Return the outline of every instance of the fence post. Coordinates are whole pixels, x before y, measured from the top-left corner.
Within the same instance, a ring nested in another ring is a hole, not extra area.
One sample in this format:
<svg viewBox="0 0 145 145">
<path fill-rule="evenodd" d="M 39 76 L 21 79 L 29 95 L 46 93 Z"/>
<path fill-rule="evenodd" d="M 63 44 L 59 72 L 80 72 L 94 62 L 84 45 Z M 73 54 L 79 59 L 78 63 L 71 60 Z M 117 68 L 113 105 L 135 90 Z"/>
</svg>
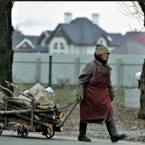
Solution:
<svg viewBox="0 0 145 145">
<path fill-rule="evenodd" d="M 38 56 L 36 59 L 36 82 L 39 82 L 40 81 L 41 71 L 40 70 L 41 60 Z"/>
<path fill-rule="evenodd" d="M 116 65 L 116 88 L 119 89 L 120 89 L 120 88 L 122 84 L 121 85 L 122 81 L 121 80 L 123 79 L 122 76 L 123 78 L 122 73 L 121 62 L 122 64 L 121 58 L 117 58 Z"/>
<path fill-rule="evenodd" d="M 81 58 L 77 57 L 75 59 L 75 79 L 77 82 L 77 79 L 80 73 L 80 59 Z"/>
<path fill-rule="evenodd" d="M 50 54 L 49 59 L 49 86 L 51 87 L 52 74 L 52 56 Z"/>
</svg>

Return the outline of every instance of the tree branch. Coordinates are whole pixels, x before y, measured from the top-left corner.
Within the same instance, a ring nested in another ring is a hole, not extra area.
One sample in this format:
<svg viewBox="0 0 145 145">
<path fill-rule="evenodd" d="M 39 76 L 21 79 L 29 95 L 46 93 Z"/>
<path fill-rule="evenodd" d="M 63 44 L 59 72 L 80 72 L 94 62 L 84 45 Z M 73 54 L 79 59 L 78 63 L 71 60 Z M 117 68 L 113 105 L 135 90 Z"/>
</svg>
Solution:
<svg viewBox="0 0 145 145">
<path fill-rule="evenodd" d="M 145 2 L 139 1 L 138 2 L 138 3 L 140 6 L 144 14 L 144 27 L 145 25 Z"/>
</svg>

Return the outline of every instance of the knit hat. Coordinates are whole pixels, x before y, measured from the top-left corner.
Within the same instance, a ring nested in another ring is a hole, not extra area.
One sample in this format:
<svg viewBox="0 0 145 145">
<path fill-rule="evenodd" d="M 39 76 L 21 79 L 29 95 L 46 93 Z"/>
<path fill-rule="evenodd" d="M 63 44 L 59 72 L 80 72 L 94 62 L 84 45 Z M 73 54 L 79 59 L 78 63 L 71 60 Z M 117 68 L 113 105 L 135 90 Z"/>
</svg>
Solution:
<svg viewBox="0 0 145 145">
<path fill-rule="evenodd" d="M 96 55 L 99 55 L 108 53 L 109 55 L 109 51 L 106 46 L 105 46 L 101 44 L 97 44 L 95 49 Z"/>
</svg>

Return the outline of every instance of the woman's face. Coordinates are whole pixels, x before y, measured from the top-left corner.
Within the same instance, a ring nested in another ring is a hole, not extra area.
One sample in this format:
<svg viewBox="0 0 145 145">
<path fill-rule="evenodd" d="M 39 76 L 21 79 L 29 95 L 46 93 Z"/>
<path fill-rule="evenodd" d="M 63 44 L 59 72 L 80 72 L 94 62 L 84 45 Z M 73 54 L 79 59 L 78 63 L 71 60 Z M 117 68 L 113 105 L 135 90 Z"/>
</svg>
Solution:
<svg viewBox="0 0 145 145">
<path fill-rule="evenodd" d="M 100 57 L 103 61 L 107 61 L 109 56 L 109 54 L 107 53 L 105 54 L 100 55 Z"/>
</svg>

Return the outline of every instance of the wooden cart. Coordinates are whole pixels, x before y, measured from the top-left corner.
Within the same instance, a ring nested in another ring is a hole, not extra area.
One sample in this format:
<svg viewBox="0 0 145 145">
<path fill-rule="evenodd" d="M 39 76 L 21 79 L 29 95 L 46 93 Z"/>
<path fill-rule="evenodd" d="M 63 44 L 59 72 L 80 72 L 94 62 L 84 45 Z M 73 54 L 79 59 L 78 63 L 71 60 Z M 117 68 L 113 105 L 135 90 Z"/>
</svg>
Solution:
<svg viewBox="0 0 145 145">
<path fill-rule="evenodd" d="M 21 99 L 20 99 L 17 97 L 9 97 L 5 96 L 3 99 L 3 103 L 1 103 L 0 114 L 0 135 L 2 135 L 3 130 L 16 130 L 19 137 L 28 137 L 28 133 L 31 132 L 42 132 L 42 135 L 46 136 L 48 138 L 52 138 L 55 134 L 55 132 L 59 132 L 63 131 L 63 126 L 65 122 L 75 107 L 78 103 L 76 100 L 72 103 L 73 106 L 67 116 L 66 113 L 59 110 L 57 106 L 51 107 L 51 108 L 48 106 L 40 106 L 38 102 L 37 104 L 34 98 L 34 97 L 28 95 L 20 91 L 19 92 L 20 94 L 26 97 L 31 98 L 31 102 L 29 105 L 25 103 L 26 102 Z M 11 83 L 7 82 L 8 83 L 14 87 L 15 86 Z"/>
</svg>

